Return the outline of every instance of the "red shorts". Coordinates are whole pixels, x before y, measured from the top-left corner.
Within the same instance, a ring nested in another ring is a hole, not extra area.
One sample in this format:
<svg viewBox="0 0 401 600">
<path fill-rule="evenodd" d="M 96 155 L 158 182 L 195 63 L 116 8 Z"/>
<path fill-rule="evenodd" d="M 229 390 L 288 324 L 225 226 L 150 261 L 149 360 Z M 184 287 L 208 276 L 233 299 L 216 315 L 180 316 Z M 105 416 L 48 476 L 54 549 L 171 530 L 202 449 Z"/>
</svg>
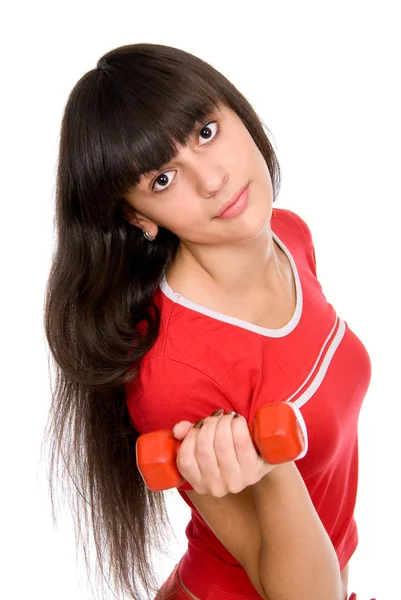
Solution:
<svg viewBox="0 0 401 600">
<path fill-rule="evenodd" d="M 172 572 L 168 578 L 159 590 L 154 600 L 193 600 L 185 590 L 180 583 L 179 578 L 178 570 L 180 562 L 176 564 Z M 355 593 L 351 593 L 348 600 L 357 600 L 357 596 Z M 372 600 L 377 600 L 373 598 Z"/>
</svg>

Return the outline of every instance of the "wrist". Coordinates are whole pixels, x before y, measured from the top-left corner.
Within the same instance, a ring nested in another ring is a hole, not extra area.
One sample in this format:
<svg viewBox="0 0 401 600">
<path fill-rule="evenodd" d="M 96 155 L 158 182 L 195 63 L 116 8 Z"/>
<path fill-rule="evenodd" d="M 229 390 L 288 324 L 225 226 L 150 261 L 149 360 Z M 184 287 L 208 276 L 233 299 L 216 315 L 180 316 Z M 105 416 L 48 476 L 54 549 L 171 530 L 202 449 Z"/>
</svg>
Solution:
<svg viewBox="0 0 401 600">
<path fill-rule="evenodd" d="M 277 465 L 270 471 L 259 480 L 255 485 L 261 484 L 262 485 L 267 481 L 272 483 L 276 481 L 281 481 L 282 479 L 290 477 L 296 475 L 300 476 L 299 472 L 296 466 L 294 461 L 289 461 L 291 462 L 281 463 Z"/>
<path fill-rule="evenodd" d="M 269 472 L 256 483 L 251 486 L 254 498 L 264 498 L 267 493 L 271 495 L 280 495 L 289 493 L 294 496 L 294 500 L 301 494 L 305 495 L 310 501 L 309 493 L 302 477 L 294 461 L 276 465 L 274 469 Z"/>
</svg>

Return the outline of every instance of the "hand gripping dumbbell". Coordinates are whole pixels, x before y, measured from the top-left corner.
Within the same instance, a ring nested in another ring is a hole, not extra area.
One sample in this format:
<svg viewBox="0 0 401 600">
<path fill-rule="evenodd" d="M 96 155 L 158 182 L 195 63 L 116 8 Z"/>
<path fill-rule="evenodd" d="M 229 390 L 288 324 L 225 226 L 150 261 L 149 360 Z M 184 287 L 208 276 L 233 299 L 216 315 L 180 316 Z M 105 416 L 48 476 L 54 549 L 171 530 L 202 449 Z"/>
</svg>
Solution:
<svg viewBox="0 0 401 600">
<path fill-rule="evenodd" d="M 308 447 L 308 442 L 306 426 L 300 410 L 292 402 L 277 402 L 263 405 L 257 409 L 254 419 L 249 428 L 251 437 L 257 451 L 267 463 L 274 465 L 287 462 L 302 458 L 306 454 Z M 178 452 L 182 442 L 175 438 L 172 430 L 159 430 L 140 435 L 136 445 L 136 458 L 138 468 L 147 487 L 152 491 L 161 491 L 180 486 L 186 482 L 177 467 L 176 461 Z"/>
</svg>

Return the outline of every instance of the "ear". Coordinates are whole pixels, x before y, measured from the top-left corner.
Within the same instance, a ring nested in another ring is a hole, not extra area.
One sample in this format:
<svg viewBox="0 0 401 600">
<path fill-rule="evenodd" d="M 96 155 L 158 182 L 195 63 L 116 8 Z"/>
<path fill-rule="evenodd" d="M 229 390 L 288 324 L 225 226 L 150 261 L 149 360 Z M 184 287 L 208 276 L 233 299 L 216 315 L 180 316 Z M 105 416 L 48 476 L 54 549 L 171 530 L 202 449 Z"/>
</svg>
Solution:
<svg viewBox="0 0 401 600">
<path fill-rule="evenodd" d="M 123 207 L 123 215 L 126 220 L 132 225 L 137 227 L 142 230 L 147 232 L 154 236 L 156 236 L 158 232 L 158 225 L 153 221 L 148 218 L 140 212 L 132 207 L 129 203 L 125 201 Z"/>
<path fill-rule="evenodd" d="M 129 223 L 133 225 L 141 228 L 141 224 L 140 215 L 142 214 L 137 211 L 129 204 L 125 201 L 124 200 L 123 209 L 123 215 L 124 217 Z"/>
</svg>

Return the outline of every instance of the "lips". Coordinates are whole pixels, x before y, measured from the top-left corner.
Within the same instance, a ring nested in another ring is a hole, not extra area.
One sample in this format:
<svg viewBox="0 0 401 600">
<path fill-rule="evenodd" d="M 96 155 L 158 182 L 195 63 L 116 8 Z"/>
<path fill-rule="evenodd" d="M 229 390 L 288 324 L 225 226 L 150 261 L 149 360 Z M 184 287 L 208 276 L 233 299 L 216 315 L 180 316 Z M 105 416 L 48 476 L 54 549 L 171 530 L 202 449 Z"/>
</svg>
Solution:
<svg viewBox="0 0 401 600">
<path fill-rule="evenodd" d="M 245 184 L 239 191 L 235 193 L 231 200 L 225 203 L 217 214 L 216 217 L 218 217 L 237 201 L 239 197 L 242 193 L 248 186 L 248 184 Z"/>
</svg>

